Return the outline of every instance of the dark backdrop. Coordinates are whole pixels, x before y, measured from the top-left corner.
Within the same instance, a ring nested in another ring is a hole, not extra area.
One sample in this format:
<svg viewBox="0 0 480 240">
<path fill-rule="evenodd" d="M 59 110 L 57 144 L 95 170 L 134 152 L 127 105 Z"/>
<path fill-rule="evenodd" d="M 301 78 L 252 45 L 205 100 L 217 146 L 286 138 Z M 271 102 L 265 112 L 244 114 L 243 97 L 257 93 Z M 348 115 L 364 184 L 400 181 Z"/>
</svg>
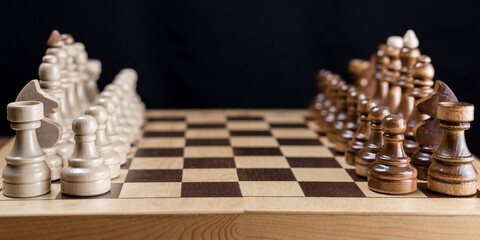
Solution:
<svg viewBox="0 0 480 240">
<path fill-rule="evenodd" d="M 459 100 L 480 105 L 478 72 L 480 43 L 480 18 L 474 2 L 454 1 L 439 3 L 431 1 L 333 1 L 239 0 L 137 1 L 8 1 L 0 3 L 1 36 L 0 65 L 2 85 L 0 99 L 3 106 L 14 100 L 18 92 L 28 81 L 37 77 L 37 69 L 46 48 L 46 41 L 52 29 L 73 34 L 76 40 L 84 43 L 91 58 L 101 59 L 104 71 L 98 84 L 102 87 L 113 79 L 114 75 L 123 67 L 134 67 L 139 73 L 138 91 L 149 108 L 305 108 L 315 92 L 315 75 L 319 68 L 327 67 L 348 79 L 347 64 L 350 58 L 367 58 L 390 35 L 402 35 L 408 28 L 413 28 L 419 37 L 421 53 L 430 55 L 436 70 L 436 78 L 444 81 L 454 90 Z M 475 138 L 480 138 L 478 119 L 467 133 L 470 148 L 475 154 L 480 154 Z M 6 107 L 1 110 L 0 134 L 12 134 L 5 119 Z"/>
</svg>

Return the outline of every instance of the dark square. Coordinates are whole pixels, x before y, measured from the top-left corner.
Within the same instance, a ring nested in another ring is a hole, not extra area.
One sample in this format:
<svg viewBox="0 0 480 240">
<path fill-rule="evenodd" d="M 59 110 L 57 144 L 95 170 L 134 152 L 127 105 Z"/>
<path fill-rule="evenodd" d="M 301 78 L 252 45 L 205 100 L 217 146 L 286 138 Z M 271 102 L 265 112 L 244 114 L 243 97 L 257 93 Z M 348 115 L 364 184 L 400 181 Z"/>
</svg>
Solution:
<svg viewBox="0 0 480 240">
<path fill-rule="evenodd" d="M 182 170 L 129 170 L 125 180 L 125 182 L 181 182 L 182 180 Z"/>
<path fill-rule="evenodd" d="M 148 118 L 148 121 L 153 121 L 151 122 L 159 121 L 164 122 L 181 121 L 185 121 L 185 117 L 179 117 L 181 116 L 175 117 L 176 116 L 172 116 L 170 117 L 154 117 Z"/>
<path fill-rule="evenodd" d="M 56 197 L 56 199 L 114 199 L 118 198 L 119 195 L 121 191 L 123 184 L 124 183 L 111 183 L 111 188 L 109 192 L 100 195 L 87 197 L 82 197 L 72 196 L 66 195 L 60 192 Z"/>
<path fill-rule="evenodd" d="M 235 168 L 235 163 L 233 158 L 185 158 L 184 161 L 184 168 Z"/>
<path fill-rule="evenodd" d="M 329 148 L 329 149 L 334 156 L 343 156 L 343 154 L 335 150 L 335 148 L 331 147 L 333 148 Z"/>
<path fill-rule="evenodd" d="M 189 123 L 187 127 L 190 129 L 201 129 L 220 128 L 226 128 L 226 125 L 223 123 Z"/>
<path fill-rule="evenodd" d="M 281 145 L 304 145 L 302 146 L 311 145 L 322 145 L 322 143 L 317 139 L 277 139 L 278 143 Z"/>
<path fill-rule="evenodd" d="M 299 182 L 300 185 L 306 197 L 366 197 L 358 186 L 353 182 Z"/>
<path fill-rule="evenodd" d="M 326 136 L 326 133 L 324 133 L 326 132 L 322 133 L 318 131 L 314 131 L 316 132 L 318 136 Z"/>
<path fill-rule="evenodd" d="M 129 169 L 132 159 L 133 158 L 127 158 L 126 163 L 120 167 L 122 168 L 120 169 Z"/>
<path fill-rule="evenodd" d="M 270 127 L 273 128 L 307 128 L 307 125 L 304 123 L 270 123 Z"/>
<path fill-rule="evenodd" d="M 315 119 L 309 116 L 306 116 L 303 118 L 307 121 L 312 121 Z"/>
<path fill-rule="evenodd" d="M 186 146 L 230 146 L 230 142 L 229 139 L 187 139 L 186 142 Z"/>
<path fill-rule="evenodd" d="M 296 181 L 296 179 L 291 169 L 257 169 L 243 168 L 241 169 L 237 169 L 237 174 L 240 182 L 241 181 Z"/>
<path fill-rule="evenodd" d="M 280 149 L 276 148 L 272 148 L 260 147 L 256 148 L 252 147 L 247 147 L 249 148 L 233 148 L 234 155 L 237 156 L 282 156 Z"/>
<path fill-rule="evenodd" d="M 233 136 L 272 136 L 270 131 L 230 131 L 230 135 Z"/>
<path fill-rule="evenodd" d="M 264 119 L 263 117 L 259 116 L 228 116 L 227 119 L 229 121 L 263 121 Z"/>
<path fill-rule="evenodd" d="M 341 165 L 333 158 L 327 158 L 307 157 L 288 157 L 287 159 L 288 163 L 289 161 L 290 167 L 305 168 L 341 168 Z"/>
<path fill-rule="evenodd" d="M 355 169 L 345 169 L 352 179 L 356 182 L 367 182 L 367 178 L 365 177 L 358 176 L 355 171 Z"/>
<path fill-rule="evenodd" d="M 183 182 L 182 185 L 181 197 L 242 197 L 238 182 Z"/>
<path fill-rule="evenodd" d="M 150 132 L 145 132 L 143 133 L 143 137 L 147 138 L 150 137 L 184 137 L 184 132 L 182 131 L 151 131 L 153 132 L 148 131 Z"/>
<path fill-rule="evenodd" d="M 182 157 L 183 155 L 183 148 L 138 148 L 135 154 L 135 157 Z"/>
<path fill-rule="evenodd" d="M 421 191 L 429 198 L 480 198 L 480 193 L 477 189 L 477 193 L 473 195 L 469 196 L 462 197 L 445 195 L 443 194 L 432 191 L 429 190 L 428 187 L 427 183 L 418 183 L 417 186 L 417 188 Z"/>
</svg>

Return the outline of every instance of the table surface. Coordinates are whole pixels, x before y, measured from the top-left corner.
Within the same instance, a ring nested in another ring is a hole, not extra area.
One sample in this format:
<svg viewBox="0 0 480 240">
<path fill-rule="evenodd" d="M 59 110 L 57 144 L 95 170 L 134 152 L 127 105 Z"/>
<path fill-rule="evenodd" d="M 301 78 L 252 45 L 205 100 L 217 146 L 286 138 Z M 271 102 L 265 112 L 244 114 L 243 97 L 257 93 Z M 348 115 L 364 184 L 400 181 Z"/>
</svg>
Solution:
<svg viewBox="0 0 480 240">
<path fill-rule="evenodd" d="M 353 167 L 346 164 L 343 156 L 337 155 L 332 149 L 333 145 L 323 136 L 317 134 L 314 123 L 308 118 L 306 110 L 149 110 L 144 131 L 129 155 L 127 164 L 122 168 L 120 177 L 112 180 L 112 188 L 110 192 L 101 196 L 86 198 L 71 197 L 61 194 L 59 181 L 54 182 L 50 193 L 39 197 L 22 199 L 0 196 L 0 209 L 9 209 L 0 212 L 0 217 L 25 216 L 116 215 L 169 214 L 219 214 L 262 213 L 396 215 L 431 215 L 480 216 L 480 201 L 476 196 L 463 198 L 440 195 L 427 190 L 425 181 L 419 181 L 419 190 L 412 194 L 395 196 L 376 193 L 369 190 L 365 179 L 355 176 Z M 9 152 L 13 141 L 8 141 L 0 150 L 2 159 Z M 1 170 L 6 161 L 0 161 Z M 476 159 L 475 167 L 480 163 Z"/>
</svg>

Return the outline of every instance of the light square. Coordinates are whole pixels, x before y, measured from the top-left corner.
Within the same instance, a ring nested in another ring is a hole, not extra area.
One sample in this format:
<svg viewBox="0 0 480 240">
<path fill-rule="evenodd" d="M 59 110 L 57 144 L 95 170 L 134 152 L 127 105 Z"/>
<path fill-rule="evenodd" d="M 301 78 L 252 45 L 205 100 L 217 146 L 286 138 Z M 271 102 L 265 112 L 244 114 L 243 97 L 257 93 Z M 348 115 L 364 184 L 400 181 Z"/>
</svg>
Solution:
<svg viewBox="0 0 480 240">
<path fill-rule="evenodd" d="M 347 164 L 345 158 L 345 156 L 335 156 L 336 161 L 343 167 L 341 168 L 348 169 L 355 169 L 355 166 Z"/>
<path fill-rule="evenodd" d="M 139 142 L 138 147 L 143 148 L 167 148 L 184 147 L 185 145 L 185 138 L 167 138 L 154 137 L 150 138 L 142 138 Z"/>
<path fill-rule="evenodd" d="M 365 195 L 365 196 L 369 197 L 388 198 L 427 198 L 427 197 L 422 191 L 418 190 L 412 193 L 404 195 L 396 195 L 384 194 L 378 193 L 373 191 L 368 188 L 368 183 L 366 182 L 356 182 L 357 185 Z"/>
<path fill-rule="evenodd" d="M 238 182 L 238 178 L 237 174 L 236 169 L 231 168 L 223 169 L 183 169 L 182 182 Z"/>
<path fill-rule="evenodd" d="M 261 121 L 233 121 L 227 123 L 227 128 L 231 130 L 267 130 L 271 127 L 265 122 Z"/>
<path fill-rule="evenodd" d="M 286 129 L 276 128 L 278 129 L 272 129 L 271 131 L 273 136 L 279 138 L 317 138 L 317 135 L 312 130 L 305 128 L 300 129 L 296 128 Z"/>
<path fill-rule="evenodd" d="M 280 146 L 280 149 L 284 156 L 289 157 L 333 157 L 333 155 L 326 147 L 320 146 Z"/>
<path fill-rule="evenodd" d="M 220 122 L 224 122 L 226 121 L 226 117 L 224 114 L 212 113 L 205 112 L 201 114 L 191 114 L 187 116 L 187 122 L 192 123 L 203 123 Z"/>
<path fill-rule="evenodd" d="M 181 157 L 139 157 L 137 158 L 133 158 L 131 163 L 130 165 L 130 169 L 182 169 L 183 167 L 183 158 Z"/>
<path fill-rule="evenodd" d="M 150 122 L 145 126 L 145 130 L 143 131 L 162 131 L 185 130 L 186 128 L 186 123 L 182 122 Z"/>
<path fill-rule="evenodd" d="M 208 146 L 204 146 L 200 147 L 185 147 L 184 152 L 184 157 L 193 157 L 197 158 L 210 157 L 233 157 L 233 152 L 231 147 L 219 147 L 215 146 L 215 147 Z"/>
<path fill-rule="evenodd" d="M 343 169 L 321 168 L 292 168 L 292 172 L 293 172 L 298 182 L 299 181 L 312 182 L 312 181 L 321 182 L 353 182 L 353 180 L 347 172 Z"/>
<path fill-rule="evenodd" d="M 230 137 L 230 142 L 233 147 L 276 147 L 279 145 L 276 139 L 272 137 Z"/>
<path fill-rule="evenodd" d="M 280 197 L 285 196 L 304 196 L 303 192 L 301 188 L 297 182 L 293 181 L 252 181 L 243 181 L 239 183 L 242 194 L 242 196 L 246 197 L 265 196 L 276 196 Z"/>
<path fill-rule="evenodd" d="M 128 169 L 120 169 L 120 175 L 117 177 L 113 179 L 111 179 L 111 182 L 114 183 L 121 183 L 125 182 L 125 179 L 127 175 L 128 171 Z"/>
<path fill-rule="evenodd" d="M 122 189 L 120 193 L 119 198 L 136 198 L 149 197 L 153 198 L 166 197 L 181 197 L 181 182 L 162 182 L 160 183 L 123 183 Z"/>
<path fill-rule="evenodd" d="M 234 158 L 236 167 L 239 168 L 288 168 L 290 167 L 285 157 L 279 156 L 238 156 Z"/>
<path fill-rule="evenodd" d="M 229 136 L 229 131 L 226 129 L 188 129 L 187 131 L 186 129 L 185 136 L 188 138 L 228 138 Z"/>
</svg>

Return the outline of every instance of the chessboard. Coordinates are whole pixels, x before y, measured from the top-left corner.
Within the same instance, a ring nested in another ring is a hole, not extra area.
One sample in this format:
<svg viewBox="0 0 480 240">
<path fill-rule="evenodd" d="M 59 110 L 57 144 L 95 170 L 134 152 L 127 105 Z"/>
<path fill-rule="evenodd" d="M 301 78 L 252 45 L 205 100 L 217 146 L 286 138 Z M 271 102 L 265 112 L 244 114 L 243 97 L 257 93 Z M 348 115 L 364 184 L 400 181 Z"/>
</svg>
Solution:
<svg viewBox="0 0 480 240">
<path fill-rule="evenodd" d="M 419 180 L 417 192 L 405 195 L 386 195 L 369 190 L 366 179 L 356 176 L 354 167 L 346 164 L 344 156 L 336 153 L 332 143 L 316 131 L 316 125 L 307 116 L 307 110 L 148 110 L 143 131 L 133 145 L 126 164 L 122 166 L 120 177 L 113 179 L 109 193 L 93 197 L 74 197 L 61 194 L 59 181 L 53 181 L 50 194 L 32 198 L 9 198 L 0 193 L 0 225 L 5 229 L 31 229 L 37 231 L 40 237 L 52 238 L 51 233 L 61 228 L 77 230 L 61 232 L 57 237 L 82 238 L 95 234 L 125 238 L 134 237 L 180 239 L 184 238 L 213 239 L 233 238 L 316 239 L 321 236 L 328 239 L 338 236 L 354 239 L 380 239 L 388 233 L 390 239 L 408 236 L 421 238 L 427 236 L 443 239 L 478 237 L 478 222 L 480 218 L 480 206 L 479 193 L 470 197 L 452 197 L 428 191 L 426 181 Z M 0 151 L 2 159 L 12 146 L 11 140 Z M 478 170 L 480 165 L 477 159 L 474 164 Z M 22 236 L 22 231 L 17 231 L 16 237 Z M 1 161 L 0 168 L 4 167 L 6 161 Z"/>
</svg>

